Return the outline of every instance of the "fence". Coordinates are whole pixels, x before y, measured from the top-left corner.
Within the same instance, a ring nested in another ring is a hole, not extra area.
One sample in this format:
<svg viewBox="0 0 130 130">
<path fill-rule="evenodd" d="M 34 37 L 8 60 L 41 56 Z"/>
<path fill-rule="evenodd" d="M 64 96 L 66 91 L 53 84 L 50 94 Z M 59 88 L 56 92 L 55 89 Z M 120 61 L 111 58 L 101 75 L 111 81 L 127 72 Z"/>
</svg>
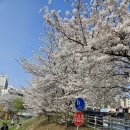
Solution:
<svg viewBox="0 0 130 130">
<path fill-rule="evenodd" d="M 95 130 L 130 130 L 130 120 L 123 119 L 119 119 L 110 117 L 104 117 L 90 116 L 86 116 L 87 120 L 86 125 L 87 123 L 87 127 L 95 128 L 93 129 Z"/>
</svg>

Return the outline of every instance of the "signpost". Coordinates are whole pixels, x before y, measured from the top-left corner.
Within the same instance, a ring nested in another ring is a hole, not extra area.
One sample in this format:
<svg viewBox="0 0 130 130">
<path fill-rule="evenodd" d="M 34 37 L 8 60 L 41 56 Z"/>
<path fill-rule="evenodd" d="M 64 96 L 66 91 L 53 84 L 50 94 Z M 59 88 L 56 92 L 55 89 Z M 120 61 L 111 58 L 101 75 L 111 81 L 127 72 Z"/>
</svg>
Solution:
<svg viewBox="0 0 130 130">
<path fill-rule="evenodd" d="M 78 127 L 82 125 L 84 122 L 84 116 L 82 112 L 80 111 L 83 111 L 85 107 L 85 103 L 83 99 L 81 98 L 77 98 L 75 102 L 75 108 L 79 111 L 75 113 L 73 117 L 74 123 L 77 127 L 77 130 L 78 130 Z"/>
<path fill-rule="evenodd" d="M 81 98 L 77 98 L 75 102 L 75 106 L 78 111 L 83 111 L 85 107 L 85 103 L 83 99 Z"/>
<path fill-rule="evenodd" d="M 73 117 L 74 121 L 74 123 L 77 127 L 82 125 L 84 122 L 84 116 L 82 112 L 76 112 Z"/>
</svg>

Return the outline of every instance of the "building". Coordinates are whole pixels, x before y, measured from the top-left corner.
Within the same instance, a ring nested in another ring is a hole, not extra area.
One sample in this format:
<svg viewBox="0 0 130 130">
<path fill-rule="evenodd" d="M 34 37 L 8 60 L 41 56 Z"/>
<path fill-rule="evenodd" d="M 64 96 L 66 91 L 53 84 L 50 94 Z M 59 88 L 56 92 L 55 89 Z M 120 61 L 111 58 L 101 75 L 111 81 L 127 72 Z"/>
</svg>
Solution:
<svg viewBox="0 0 130 130">
<path fill-rule="evenodd" d="M 125 104 L 124 100 L 123 99 L 119 99 L 119 107 L 120 107 L 124 108 Z"/>
<path fill-rule="evenodd" d="M 22 91 L 15 88 L 14 86 L 8 85 L 8 77 L 5 75 L 0 75 L 0 95 L 9 94 L 14 95 L 23 96 L 23 92 Z"/>
<path fill-rule="evenodd" d="M 125 106 L 126 108 L 130 107 L 130 99 L 129 98 L 125 98 Z"/>
<path fill-rule="evenodd" d="M 0 89 L 7 89 L 8 87 L 8 80 L 6 75 L 0 75 Z"/>
<path fill-rule="evenodd" d="M 125 99 L 120 99 L 119 102 L 119 106 L 123 108 L 127 108 L 130 107 L 130 99 L 128 98 L 123 98 Z"/>
</svg>

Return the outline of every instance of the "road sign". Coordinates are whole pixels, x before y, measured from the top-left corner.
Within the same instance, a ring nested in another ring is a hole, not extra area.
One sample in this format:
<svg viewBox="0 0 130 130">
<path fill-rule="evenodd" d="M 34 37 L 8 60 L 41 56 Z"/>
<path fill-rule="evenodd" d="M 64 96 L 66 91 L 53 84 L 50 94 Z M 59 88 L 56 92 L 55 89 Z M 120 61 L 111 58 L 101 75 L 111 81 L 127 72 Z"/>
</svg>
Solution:
<svg viewBox="0 0 130 130">
<path fill-rule="evenodd" d="M 73 117 L 74 123 L 76 126 L 81 126 L 84 122 L 84 116 L 82 112 L 76 112 Z"/>
<path fill-rule="evenodd" d="M 75 102 L 75 106 L 78 111 L 83 111 L 85 107 L 85 103 L 83 99 L 81 98 L 77 98 Z"/>
</svg>

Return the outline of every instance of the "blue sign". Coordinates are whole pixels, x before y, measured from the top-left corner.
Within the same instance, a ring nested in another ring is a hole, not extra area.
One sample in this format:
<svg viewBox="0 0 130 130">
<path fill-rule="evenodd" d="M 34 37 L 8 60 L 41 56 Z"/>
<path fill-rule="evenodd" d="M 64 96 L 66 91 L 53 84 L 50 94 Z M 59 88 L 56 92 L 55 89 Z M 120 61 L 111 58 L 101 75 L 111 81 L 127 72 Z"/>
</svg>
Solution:
<svg viewBox="0 0 130 130">
<path fill-rule="evenodd" d="M 78 111 L 83 111 L 85 107 L 85 103 L 83 99 L 81 98 L 77 98 L 75 102 L 75 106 Z"/>
</svg>

